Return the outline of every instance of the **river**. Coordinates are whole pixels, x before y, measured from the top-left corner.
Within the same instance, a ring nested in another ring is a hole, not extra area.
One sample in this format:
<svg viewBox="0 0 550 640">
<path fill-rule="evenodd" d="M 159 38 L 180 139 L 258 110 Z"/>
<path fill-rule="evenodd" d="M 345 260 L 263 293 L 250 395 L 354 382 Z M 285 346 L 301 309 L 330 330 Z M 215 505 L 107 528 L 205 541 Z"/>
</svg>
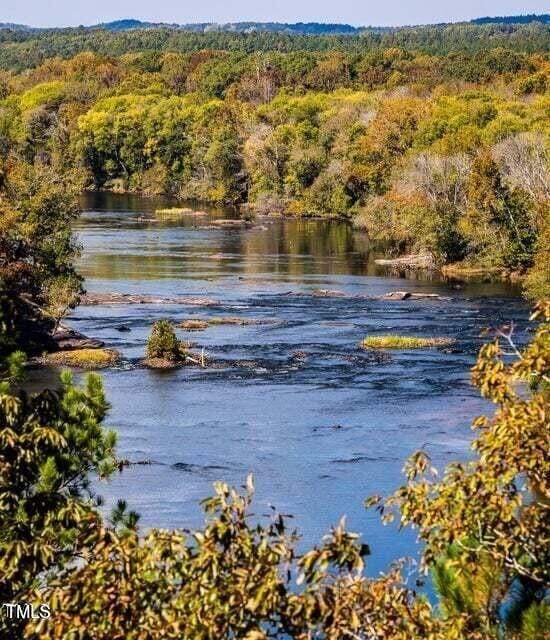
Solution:
<svg viewBox="0 0 550 640">
<path fill-rule="evenodd" d="M 380 525 L 377 515 L 361 506 L 365 496 L 388 493 L 401 484 L 404 459 L 423 446 L 437 466 L 468 457 L 471 418 L 490 408 L 468 383 L 469 371 L 481 342 L 480 331 L 488 325 L 515 320 L 521 341 L 529 313 L 517 290 L 502 284 L 466 284 L 460 287 L 436 280 L 393 278 L 376 266 L 365 235 L 340 222 L 312 220 L 261 220 L 252 228 L 208 228 L 211 219 L 235 215 L 230 211 L 208 209 L 209 217 L 148 221 L 163 201 L 122 195 L 90 194 L 83 198 L 83 213 L 76 229 L 84 250 L 79 265 L 89 292 L 123 292 L 168 296 L 204 296 L 220 302 L 208 307 L 151 304 L 80 306 L 67 322 L 82 333 L 100 339 L 123 354 L 121 366 L 101 372 L 111 407 L 106 424 L 118 431 L 120 457 L 132 461 L 151 460 L 154 464 L 131 466 L 97 489 L 109 510 L 120 497 L 141 514 L 141 527 L 196 527 L 204 521 L 198 501 L 209 494 L 216 479 L 240 486 L 251 471 L 256 481 L 256 514 L 268 513 L 270 504 L 295 517 L 291 522 L 303 533 L 303 545 L 316 542 L 345 514 L 350 529 L 361 533 L 374 552 L 368 562 L 369 574 L 384 570 L 392 559 L 417 553 L 413 534 Z M 201 332 L 178 331 L 178 336 L 195 341 L 217 366 L 158 372 L 139 366 L 152 323 L 157 319 L 219 318 L 229 316 L 268 321 L 262 324 L 212 326 Z M 387 333 L 451 337 L 457 340 L 453 353 L 436 350 L 402 351 L 378 359 L 356 347 L 364 336 Z M 357 297 L 365 294 L 375 296 L 397 289 L 442 294 L 450 300 L 386 301 Z M 327 297 L 312 295 L 318 289 L 340 290 L 347 296 Z M 43 371 L 32 374 L 42 381 L 54 375 Z"/>
</svg>

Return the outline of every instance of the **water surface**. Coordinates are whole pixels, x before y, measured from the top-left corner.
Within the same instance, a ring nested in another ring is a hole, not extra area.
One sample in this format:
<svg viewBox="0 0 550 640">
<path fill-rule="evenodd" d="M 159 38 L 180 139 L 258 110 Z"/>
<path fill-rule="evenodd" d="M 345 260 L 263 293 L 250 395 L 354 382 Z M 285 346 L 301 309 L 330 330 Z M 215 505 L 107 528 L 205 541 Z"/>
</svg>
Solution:
<svg viewBox="0 0 550 640">
<path fill-rule="evenodd" d="M 211 219 L 236 216 L 233 211 L 209 210 L 209 217 L 156 222 L 147 220 L 162 202 L 127 196 L 87 195 L 77 233 L 85 249 L 79 265 L 89 291 L 142 293 L 158 296 L 204 296 L 220 302 L 208 308 L 174 305 L 109 305 L 80 307 L 69 320 L 73 327 L 123 352 L 122 366 L 102 373 L 111 409 L 107 421 L 119 434 L 119 455 L 132 461 L 152 460 L 151 466 L 132 466 L 98 489 L 109 507 L 120 497 L 140 512 L 143 527 L 199 526 L 203 518 L 197 502 L 210 493 L 212 482 L 220 479 L 240 486 L 249 472 L 254 472 L 257 488 L 256 514 L 268 512 L 268 503 L 295 516 L 293 523 L 303 532 L 305 545 L 315 542 L 345 514 L 350 528 L 362 533 L 374 552 L 368 564 L 371 574 L 384 569 L 393 558 L 415 554 L 414 536 L 380 525 L 377 516 L 361 507 L 365 496 L 388 493 L 402 482 L 401 471 L 405 458 L 422 446 L 439 466 L 468 456 L 471 418 L 488 408 L 468 383 L 468 372 L 480 343 L 479 332 L 488 325 L 515 319 L 522 334 L 528 314 L 516 291 L 503 285 L 475 284 L 462 286 L 426 279 L 411 280 L 392 277 L 376 267 L 366 237 L 343 223 L 309 220 L 261 221 L 252 229 L 208 229 Z M 274 321 L 250 326 L 215 326 L 197 334 L 177 330 L 181 338 L 193 339 L 215 363 L 217 367 L 160 372 L 138 367 L 152 323 L 161 316 L 174 320 L 231 316 Z M 364 336 L 392 332 L 408 335 L 447 336 L 457 339 L 455 353 L 432 350 L 394 352 L 381 359 L 356 348 Z M 311 294 L 318 289 L 340 290 L 351 296 L 378 295 L 396 289 L 443 294 L 449 301 L 383 301 L 357 297 L 317 297 Z M 122 324 L 132 331 L 119 332 Z"/>
</svg>

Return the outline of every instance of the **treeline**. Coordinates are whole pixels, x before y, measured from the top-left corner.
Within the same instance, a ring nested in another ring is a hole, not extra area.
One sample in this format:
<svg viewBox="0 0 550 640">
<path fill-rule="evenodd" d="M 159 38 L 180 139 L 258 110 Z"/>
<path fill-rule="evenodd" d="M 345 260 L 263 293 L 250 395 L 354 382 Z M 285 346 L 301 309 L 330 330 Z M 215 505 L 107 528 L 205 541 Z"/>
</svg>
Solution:
<svg viewBox="0 0 550 640">
<path fill-rule="evenodd" d="M 148 50 L 187 53 L 210 49 L 247 53 L 260 52 L 324 52 L 337 51 L 362 55 L 374 51 L 397 47 L 432 55 L 443 55 L 453 52 L 477 52 L 498 47 L 505 47 L 517 52 L 544 53 L 550 50 L 550 25 L 539 22 L 526 24 L 461 24 L 403 28 L 391 30 L 368 29 L 360 35 L 300 35 L 266 31 L 247 33 L 231 31 L 211 31 L 199 33 L 167 28 L 116 31 L 88 28 L 72 28 L 44 31 L 0 30 L 0 68 L 19 70 L 35 67 L 54 56 L 69 58 L 84 51 L 91 51 L 101 55 L 119 56 L 128 53 Z"/>
<path fill-rule="evenodd" d="M 399 250 L 429 250 L 440 264 L 465 261 L 468 265 L 523 273 L 534 265 L 548 217 L 549 58 L 501 49 L 432 57 L 394 48 L 360 56 L 338 52 L 249 54 L 208 50 L 187 54 L 150 51 L 113 57 L 84 52 L 69 60 L 54 57 L 32 71 L 0 75 L 0 145 L 4 153 L 47 165 L 62 173 L 78 167 L 89 188 L 108 188 L 245 205 L 266 213 L 350 216 L 374 237 L 390 241 Z"/>
<path fill-rule="evenodd" d="M 114 31 L 141 28 L 173 28 L 188 32 L 230 31 L 237 32 L 275 32 L 292 34 L 315 35 L 338 34 L 358 34 L 364 29 L 347 24 L 310 22 L 304 23 L 258 22 L 208 23 L 198 23 L 176 24 L 142 22 L 134 19 L 127 19 L 94 25 L 95 27 Z M 381 26 L 380 30 L 389 29 Z"/>
</svg>

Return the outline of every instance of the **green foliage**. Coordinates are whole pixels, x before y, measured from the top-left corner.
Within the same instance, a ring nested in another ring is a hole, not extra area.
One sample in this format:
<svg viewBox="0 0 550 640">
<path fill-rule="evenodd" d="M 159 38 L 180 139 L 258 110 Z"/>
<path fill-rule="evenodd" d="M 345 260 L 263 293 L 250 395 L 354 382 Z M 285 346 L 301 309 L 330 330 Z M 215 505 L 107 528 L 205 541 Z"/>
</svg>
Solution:
<svg viewBox="0 0 550 640">
<path fill-rule="evenodd" d="M 101 425 L 107 409 L 100 379 L 90 374 L 83 389 L 73 386 L 70 375 L 63 374 L 59 390 L 31 394 L 11 388 L 5 381 L 0 388 L 0 599 L 4 602 L 20 601 L 28 591 L 41 583 L 49 573 L 68 566 L 85 551 L 88 538 L 99 521 L 90 490 L 90 477 L 93 472 L 105 478 L 114 470 L 114 454 L 115 436 L 113 432 L 105 432 Z M 1 637 L 18 638 L 22 622 L 10 622 L 3 616 L 0 621 Z"/>
<path fill-rule="evenodd" d="M 148 340 L 147 347 L 147 359 L 162 359 L 176 362 L 182 360 L 184 355 L 183 351 L 182 344 L 178 339 L 171 323 L 167 319 L 162 319 L 155 322 Z"/>
<path fill-rule="evenodd" d="M 525 612 L 522 617 L 521 630 L 520 628 L 521 638 L 525 640 L 543 640 L 547 636 L 550 625 L 550 605 L 547 603 L 541 603 L 539 604 L 532 604 Z"/>
<path fill-rule="evenodd" d="M 441 559 L 439 558 L 433 568 L 433 576 L 434 584 L 439 600 L 439 609 L 444 618 L 463 617 L 467 619 L 467 627 L 472 633 L 480 629 L 489 637 L 496 637 L 490 620 L 486 618 L 486 607 L 487 603 L 499 602 L 503 584 L 498 565 L 487 556 L 480 554 L 478 563 L 474 568 L 464 561 L 463 555 L 458 545 L 452 545 Z"/>
<path fill-rule="evenodd" d="M 453 339 L 441 337 L 429 337 L 431 338 L 422 337 L 391 335 L 383 335 L 381 336 L 372 336 L 364 338 L 359 345 L 363 348 L 368 349 L 422 349 L 434 347 L 441 347 L 448 346 L 454 343 Z"/>
<path fill-rule="evenodd" d="M 90 51 L 103 56 L 116 56 L 139 53 L 143 70 L 158 70 L 158 52 L 163 51 L 182 53 L 200 52 L 206 50 L 219 50 L 233 52 L 327 52 L 338 51 L 358 55 L 398 48 L 403 48 L 431 55 L 449 56 L 451 60 L 450 69 L 453 73 L 461 72 L 468 80 L 489 72 L 492 64 L 506 70 L 514 70 L 518 64 L 513 53 L 509 62 L 506 54 L 494 55 L 486 54 L 493 47 L 507 47 L 516 52 L 548 52 L 548 25 L 540 22 L 526 24 L 459 24 L 393 29 L 368 29 L 359 35 L 334 35 L 318 36 L 263 32 L 244 33 L 227 31 L 198 33 L 164 28 L 139 29 L 117 32 L 93 29 L 71 29 L 30 32 L 0 30 L 0 68 L 21 70 L 35 67 L 52 57 L 70 58 L 76 54 Z"/>
<path fill-rule="evenodd" d="M 75 165 L 83 169 L 87 186 L 247 205 L 262 212 L 353 217 L 375 239 L 384 238 L 400 250 L 430 252 L 440 265 L 462 261 L 467 266 L 525 274 L 532 266 L 550 195 L 548 163 L 548 61 L 544 46 L 528 38 L 548 25 L 448 27 L 363 35 L 362 40 L 310 38 L 305 52 L 263 48 L 286 36 L 275 34 L 191 34 L 167 30 L 133 31 L 131 44 L 126 33 L 84 32 L 66 34 L 64 43 L 89 43 L 88 51 L 45 60 L 34 69 L 4 78 L 0 110 L 0 147 L 28 163 L 49 165 L 64 177 Z M 56 39 L 51 33 L 22 36 L 24 45 Z M 411 47 L 410 40 L 438 43 L 436 47 Z M 219 41 L 219 47 L 196 47 L 202 37 L 205 43 Z M 466 45 L 466 31 L 482 39 Z M 491 33 L 491 47 L 479 44 Z M 121 45 L 103 51 L 106 41 Z M 520 33 L 529 39 L 519 46 Z"/>
<path fill-rule="evenodd" d="M 536 240 L 536 223 L 530 215 L 528 200 L 520 189 L 510 189 L 503 181 L 498 165 L 489 154 L 482 153 L 475 158 L 468 184 L 468 205 L 462 226 L 466 237 L 474 246 L 474 252 L 512 269 L 524 269 L 532 264 L 534 244 Z"/>
<path fill-rule="evenodd" d="M 67 310 L 77 303 L 81 289 L 81 279 L 74 269 L 73 262 L 78 253 L 78 246 L 73 235 L 71 225 L 78 215 L 78 201 L 79 183 L 74 175 L 60 175 L 49 167 L 7 162 L 0 188 L 0 281 L 5 297 L 4 305 L 9 324 L 6 328 L 6 336 L 11 336 L 12 348 L 21 347 L 32 353 L 48 346 L 49 334 Z"/>
<path fill-rule="evenodd" d="M 214 496 L 202 502 L 208 521 L 203 529 L 191 532 L 153 530 L 143 538 L 131 532 L 121 536 L 107 530 L 100 535 L 88 563 L 58 576 L 42 594 L 56 611 L 50 621 L 30 622 L 26 631 L 29 638 L 66 638 L 78 633 L 97 640 L 120 638 L 188 638 L 210 640 L 235 637 L 251 640 L 288 637 L 297 639 L 322 638 L 337 640 L 356 637 L 366 630 L 375 637 L 403 640 L 418 637 L 437 640 L 450 625 L 432 617 L 429 604 L 405 587 L 399 568 L 376 579 L 365 578 L 362 574 L 367 547 L 358 543 L 357 536 L 346 532 L 342 522 L 317 546 L 299 558 L 296 551 L 297 534 L 288 530 L 284 517 L 275 512 L 269 522 L 256 523 L 250 511 L 254 485 L 249 477 L 245 492 L 241 493 L 222 483 L 216 483 Z"/>
<path fill-rule="evenodd" d="M 95 370 L 113 366 L 118 360 L 120 355 L 116 350 L 108 349 L 91 348 L 89 349 L 78 349 L 67 351 L 61 351 L 48 354 L 40 359 L 42 363 L 58 367 L 70 367 L 91 370 Z"/>
<path fill-rule="evenodd" d="M 530 271 L 525 283 L 525 292 L 528 298 L 532 300 L 543 299 L 550 299 L 550 220 L 547 220 L 543 229 L 537 241 L 536 250 L 534 257 L 534 266 Z"/>
</svg>

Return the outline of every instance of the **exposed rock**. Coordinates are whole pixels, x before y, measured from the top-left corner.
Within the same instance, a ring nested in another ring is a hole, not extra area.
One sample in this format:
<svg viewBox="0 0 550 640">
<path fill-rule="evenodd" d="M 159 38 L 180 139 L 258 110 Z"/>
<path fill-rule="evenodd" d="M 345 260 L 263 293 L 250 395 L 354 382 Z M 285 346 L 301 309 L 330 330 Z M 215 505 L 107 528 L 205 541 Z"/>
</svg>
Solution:
<svg viewBox="0 0 550 640">
<path fill-rule="evenodd" d="M 418 300 L 422 299 L 445 300 L 449 300 L 450 298 L 434 293 L 413 292 L 403 291 L 392 291 L 379 296 L 374 296 L 366 294 L 347 294 L 343 291 L 335 290 L 316 289 L 310 293 L 306 292 L 301 292 L 289 291 L 279 295 L 287 296 L 304 297 L 310 296 L 315 297 L 339 298 L 352 299 L 379 300 Z"/>
<path fill-rule="evenodd" d="M 434 270 L 437 268 L 434 256 L 429 253 L 423 253 L 421 254 L 412 254 L 393 259 L 376 259 L 375 264 L 386 266 L 403 267 L 413 269 L 421 269 Z"/>
<path fill-rule="evenodd" d="M 177 326 L 188 331 L 201 331 L 212 326 L 231 325 L 242 326 L 261 325 L 274 324 L 279 321 L 272 319 L 262 319 L 238 317 L 229 316 L 231 317 L 196 318 L 189 318 L 182 321 Z"/>
<path fill-rule="evenodd" d="M 346 295 L 343 291 L 335 290 L 317 289 L 312 292 L 313 297 L 346 297 Z"/>
<path fill-rule="evenodd" d="M 220 220 L 215 220 L 210 223 L 211 226 L 218 227 L 242 227 L 251 225 L 250 222 L 244 219 L 218 219 Z"/>
<path fill-rule="evenodd" d="M 153 465 L 154 463 L 153 461 L 148 459 L 135 461 L 131 461 L 127 459 L 121 459 L 117 461 L 117 465 L 119 472 L 122 472 L 125 467 L 136 466 L 140 465 L 145 466 Z"/>
<path fill-rule="evenodd" d="M 169 370 L 179 368 L 186 364 L 182 361 L 177 361 L 171 360 L 164 358 L 150 358 L 142 360 L 142 363 L 147 367 L 152 369 Z"/>
<path fill-rule="evenodd" d="M 177 325 L 181 328 L 188 331 L 201 331 L 209 327 L 209 322 L 204 320 L 196 319 L 189 319 L 181 322 Z"/>
<path fill-rule="evenodd" d="M 153 369 L 167 370 L 180 368 L 186 366 L 198 366 L 204 368 L 207 364 L 210 366 L 209 360 L 206 356 L 203 349 L 202 353 L 188 352 L 176 359 L 172 359 L 162 357 L 146 358 L 140 362 L 147 367 Z M 190 343 L 182 343 L 182 346 L 186 349 Z"/>
<path fill-rule="evenodd" d="M 87 337 L 73 329 L 72 329 L 61 324 L 54 333 L 52 337 L 55 344 L 55 351 L 68 351 L 88 349 L 100 349 L 105 346 L 103 341 Z"/>
<path fill-rule="evenodd" d="M 394 292 L 389 292 L 380 296 L 381 299 L 394 300 L 403 300 L 407 299 L 411 297 L 411 293 L 406 291 L 392 291 Z"/>
<path fill-rule="evenodd" d="M 196 306 L 211 306 L 218 305 L 219 301 L 207 298 L 197 297 L 159 297 L 150 295 L 142 294 L 112 293 L 88 293 L 83 296 L 81 300 L 81 305 L 125 304 L 178 304 Z"/>
<path fill-rule="evenodd" d="M 229 317 L 215 317 L 208 320 L 209 325 L 215 326 L 216 325 L 236 325 L 240 326 L 261 325 L 275 324 L 279 321 L 272 319 L 266 319 L 248 318 L 231 316 Z"/>
<path fill-rule="evenodd" d="M 393 291 L 379 296 L 379 299 L 388 300 L 415 300 L 424 299 L 445 300 L 449 300 L 450 298 L 434 293 L 411 292 L 405 291 Z"/>
</svg>

